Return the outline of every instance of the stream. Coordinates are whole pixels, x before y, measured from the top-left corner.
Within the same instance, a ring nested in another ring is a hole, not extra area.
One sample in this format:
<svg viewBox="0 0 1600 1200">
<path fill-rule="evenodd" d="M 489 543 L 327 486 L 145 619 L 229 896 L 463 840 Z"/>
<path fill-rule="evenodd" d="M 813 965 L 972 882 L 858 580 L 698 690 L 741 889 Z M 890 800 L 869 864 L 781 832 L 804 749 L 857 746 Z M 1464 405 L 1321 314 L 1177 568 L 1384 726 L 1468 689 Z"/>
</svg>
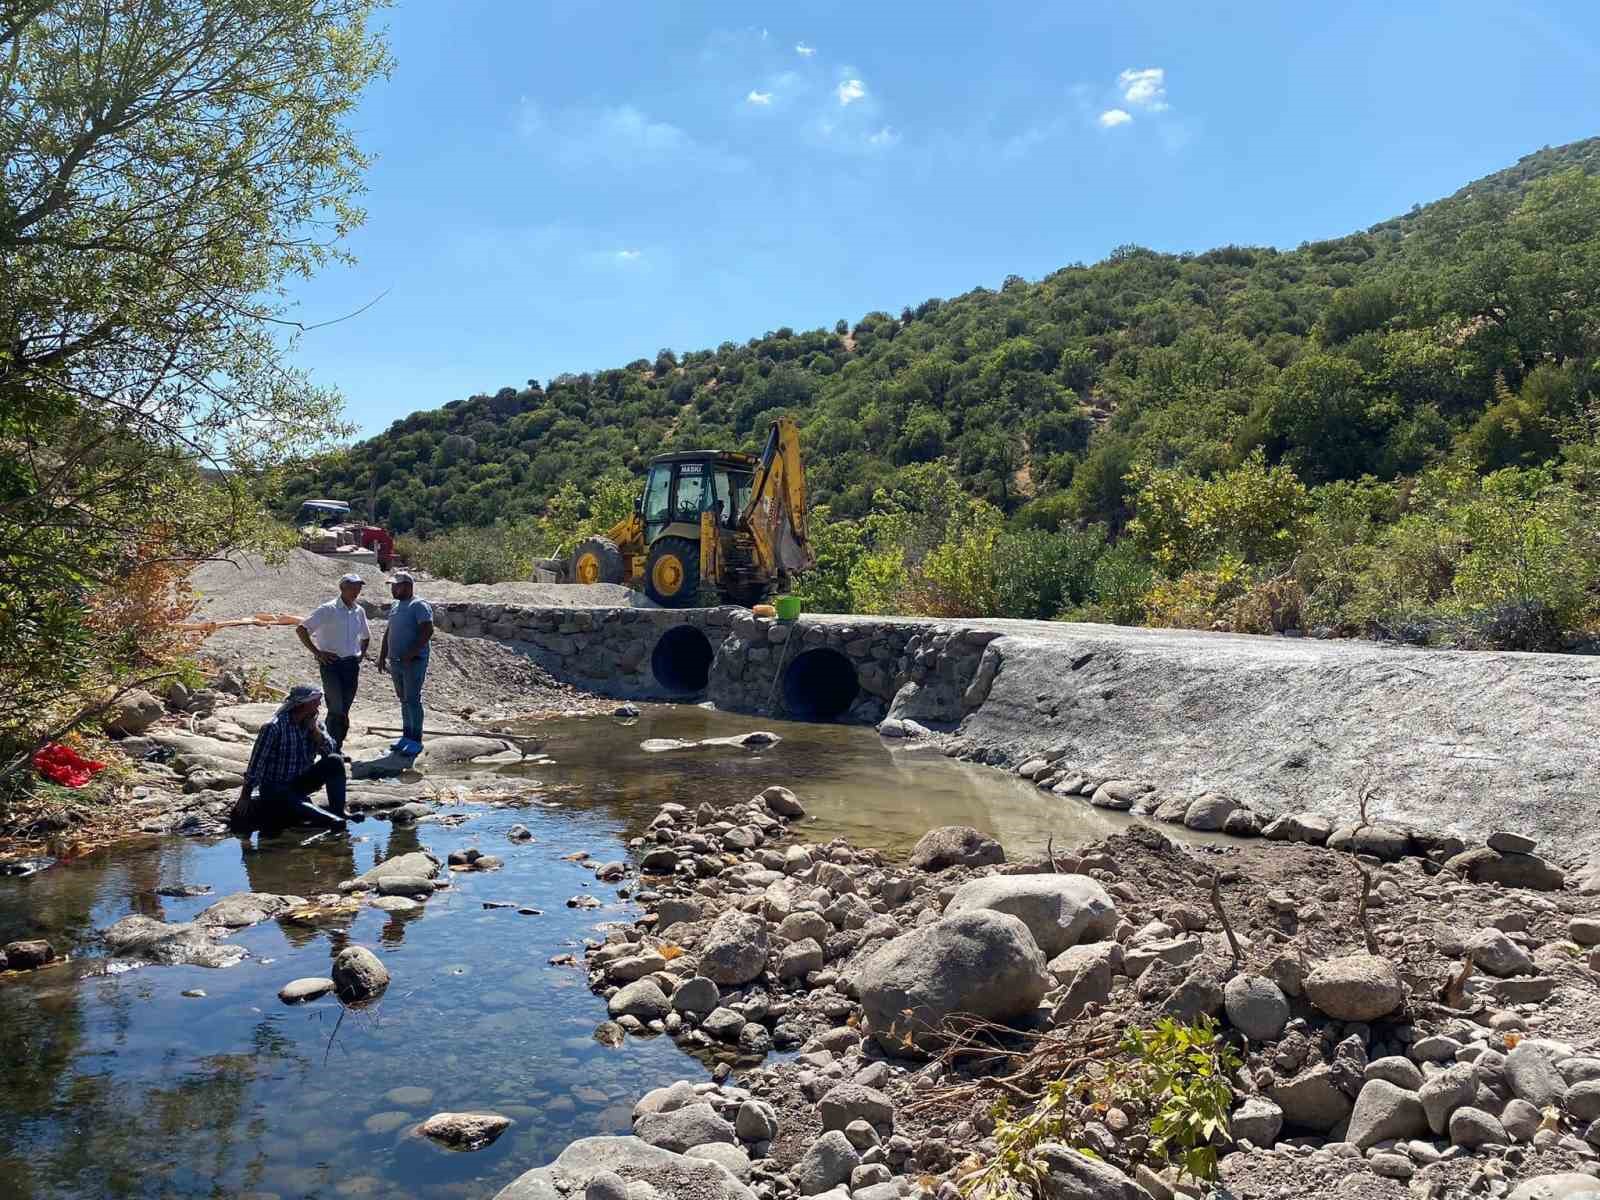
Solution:
<svg viewBox="0 0 1600 1200">
<path fill-rule="evenodd" d="M 1126 827 L 1128 818 L 1049 796 L 1009 774 L 955 762 L 927 749 L 891 747 L 866 728 L 766 723 L 783 741 L 762 751 L 698 748 L 651 754 L 638 748 L 645 738 L 695 739 L 748 732 L 753 720 L 691 707 L 651 707 L 636 721 L 569 717 L 533 725 L 546 740 L 541 758 L 495 768 L 528 803 L 512 807 L 462 806 L 473 818 L 454 828 L 429 822 L 405 829 L 369 819 L 342 837 L 283 836 L 260 848 L 166 837 L 122 844 L 23 878 L 0 878 L 0 941 L 47 936 L 71 962 L 0 979 L 0 1195 L 12 1200 L 106 1197 L 399 1198 L 481 1200 L 578 1137 L 628 1131 L 634 1101 L 649 1088 L 706 1071 L 666 1038 L 629 1038 L 622 1049 L 605 1049 L 591 1037 L 606 1004 L 588 990 L 582 967 L 550 965 L 552 956 L 582 954 L 584 940 L 639 911 L 566 855 L 583 850 L 598 860 L 622 858 L 662 803 L 738 803 L 773 782 L 792 787 L 809 809 L 794 834 L 818 843 L 840 835 L 899 857 L 931 826 L 973 824 L 1015 850 L 1079 844 Z M 138 965 L 106 958 L 95 934 L 131 912 L 179 922 L 236 890 L 314 896 L 396 854 L 425 847 L 439 857 L 468 846 L 505 858 L 503 871 L 463 874 L 411 917 L 366 908 L 340 929 L 270 921 L 232 935 L 250 956 L 232 969 Z M 275 993 L 289 979 L 326 975 L 330 958 L 350 942 L 374 947 L 394 978 L 379 1007 L 346 1013 L 332 999 L 286 1008 Z M 465 1155 L 441 1150 L 410 1131 L 434 1112 L 488 1108 L 516 1122 L 491 1148 Z M 178 899 L 155 894 L 182 885 L 209 886 L 210 894 Z M 599 909 L 567 908 L 567 899 L 589 892 L 603 903 Z M 513 844 L 504 834 L 520 822 L 536 841 Z M 483 905 L 497 900 L 541 910 L 538 916 Z"/>
</svg>

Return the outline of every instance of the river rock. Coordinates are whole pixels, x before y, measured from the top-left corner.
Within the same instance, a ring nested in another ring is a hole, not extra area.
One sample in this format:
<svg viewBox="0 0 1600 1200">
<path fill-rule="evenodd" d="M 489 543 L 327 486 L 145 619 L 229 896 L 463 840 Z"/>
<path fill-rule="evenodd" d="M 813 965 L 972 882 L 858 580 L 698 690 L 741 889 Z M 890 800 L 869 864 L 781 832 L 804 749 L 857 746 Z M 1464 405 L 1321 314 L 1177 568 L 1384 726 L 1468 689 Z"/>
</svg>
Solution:
<svg viewBox="0 0 1600 1200">
<path fill-rule="evenodd" d="M 1333 831 L 1332 821 L 1318 814 L 1307 812 L 1283 814 L 1270 822 L 1262 829 L 1262 836 L 1268 840 L 1300 842 L 1311 845 L 1324 845 Z"/>
<path fill-rule="evenodd" d="M 1515 1096 L 1542 1109 L 1553 1104 L 1560 1105 L 1569 1087 L 1554 1063 L 1569 1056 L 1565 1048 L 1539 1039 L 1524 1039 L 1506 1054 L 1503 1069 L 1504 1078 Z"/>
<path fill-rule="evenodd" d="M 669 847 L 659 846 L 645 853 L 640 862 L 640 869 L 647 874 L 669 875 L 676 869 L 679 859 L 677 852 Z"/>
<path fill-rule="evenodd" d="M 778 964 L 778 977 L 784 980 L 804 977 L 813 972 L 821 970 L 825 963 L 825 956 L 822 946 L 815 940 L 808 938 L 787 945 L 780 954 Z"/>
<path fill-rule="evenodd" d="M 1102 1159 L 1089 1157 L 1062 1143 L 1046 1142 L 1036 1148 L 1035 1157 L 1044 1169 L 1044 1176 L 1041 1182 L 1041 1194 L 1044 1200 L 1149 1200 L 1149 1193 L 1117 1168 Z"/>
<path fill-rule="evenodd" d="M 1490 1113 L 1475 1108 L 1463 1107 L 1453 1113 L 1448 1123 L 1448 1131 L 1451 1144 L 1470 1150 L 1474 1150 L 1486 1145 L 1510 1145 L 1511 1138 L 1499 1120 Z"/>
<path fill-rule="evenodd" d="M 1538 845 L 1535 839 L 1510 831 L 1494 831 L 1486 840 L 1487 847 L 1498 852 L 1511 853 L 1532 854 Z"/>
<path fill-rule="evenodd" d="M 447 1113 L 435 1114 L 419 1126 L 419 1132 L 436 1142 L 456 1151 L 475 1151 L 492 1144 L 513 1122 L 510 1118 L 494 1113 Z"/>
<path fill-rule="evenodd" d="M 746 1183 L 751 1179 L 753 1165 L 749 1156 L 743 1149 L 736 1145 L 723 1143 L 710 1143 L 691 1147 L 684 1152 L 686 1157 L 694 1159 L 701 1159 L 718 1163 L 725 1167 L 740 1182 Z"/>
<path fill-rule="evenodd" d="M 1033 1012 L 1050 984 L 1045 959 L 1024 923 L 1011 915 L 982 909 L 959 913 L 897 937 L 870 955 L 860 966 L 855 981 L 868 1029 L 883 1047 L 897 1054 L 912 1048 L 924 1052 L 939 1044 L 942 1024 L 954 1013 L 968 1013 L 1003 1023 Z"/>
<path fill-rule="evenodd" d="M 1576 1172 L 1539 1175 L 1523 1181 L 1509 1193 L 1505 1200 L 1600 1200 L 1600 1181 L 1595 1176 Z"/>
<path fill-rule="evenodd" d="M 729 1007 L 718 1007 L 705 1017 L 701 1024 L 702 1031 L 709 1036 L 724 1041 L 732 1042 L 738 1039 L 747 1019 L 742 1014 Z"/>
<path fill-rule="evenodd" d="M 909 861 L 912 867 L 930 871 L 936 871 L 955 866 L 979 866 L 996 864 L 1005 862 L 1004 852 L 999 843 L 968 826 L 946 826 L 931 830 L 920 839 L 913 848 Z"/>
<path fill-rule="evenodd" d="M 350 945 L 333 959 L 331 974 L 337 996 L 345 1004 L 357 1004 L 369 1001 L 381 995 L 390 983 L 389 971 L 374 953 L 364 947 Z"/>
<path fill-rule="evenodd" d="M 700 1015 L 708 1014 L 717 1008 L 720 1002 L 720 991 L 713 981 L 703 976 L 696 976 L 678 985 L 671 995 L 671 1008 L 675 1011 Z"/>
<path fill-rule="evenodd" d="M 1362 1086 L 1351 1115 L 1346 1140 L 1365 1152 L 1380 1141 L 1424 1135 L 1429 1131 L 1428 1118 L 1417 1095 L 1382 1080 L 1370 1080 Z"/>
<path fill-rule="evenodd" d="M 670 927 L 681 922 L 692 922 L 700 920 L 704 915 L 704 908 L 700 901 L 691 898 L 667 897 L 658 902 L 656 910 L 657 914 L 656 933 L 662 933 Z"/>
<path fill-rule="evenodd" d="M 1467 942 L 1466 951 L 1471 954 L 1474 964 L 1490 974 L 1503 978 L 1519 975 L 1533 974 L 1535 969 L 1532 959 L 1525 950 L 1510 939 L 1503 931 L 1496 929 L 1483 929 Z"/>
<path fill-rule="evenodd" d="M 1109 1002 L 1114 977 L 1122 963 L 1122 948 L 1116 942 L 1087 943 L 1064 951 L 1049 962 L 1048 971 L 1062 985 L 1053 1002 L 1052 1018 L 1057 1024 L 1077 1018 L 1090 1003 L 1103 1006 Z"/>
<path fill-rule="evenodd" d="M 1089 876 L 1074 874 L 1025 874 L 973 879 L 959 886 L 945 910 L 945 916 L 980 909 L 1006 913 L 1022 920 L 1047 959 L 1082 942 L 1097 942 L 1111 937 L 1119 918 L 1113 901 L 1102 885 Z"/>
<path fill-rule="evenodd" d="M 1383 824 L 1352 824 L 1335 829 L 1327 839 L 1326 845 L 1331 849 L 1357 854 L 1367 854 L 1387 862 L 1397 861 L 1412 850 L 1412 840 L 1408 831 L 1400 827 Z"/>
<path fill-rule="evenodd" d="M 126 693 L 108 710 L 103 719 L 104 727 L 113 734 L 128 736 L 141 734 L 160 719 L 165 714 L 165 707 L 161 700 L 143 689 L 133 689 Z"/>
<path fill-rule="evenodd" d="M 671 1010 L 668 999 L 654 979 L 644 978 L 623 986 L 608 1000 L 608 1014 L 614 1018 L 630 1016 L 645 1022 L 664 1019 Z"/>
<path fill-rule="evenodd" d="M 821 1195 L 842 1184 L 848 1183 L 855 1168 L 861 1165 L 861 1157 L 841 1130 L 834 1130 L 825 1133 L 811 1145 L 791 1172 L 801 1195 L 810 1196 Z"/>
<path fill-rule="evenodd" d="M 1339 1086 L 1332 1068 L 1326 1065 L 1318 1065 L 1289 1080 L 1277 1082 L 1267 1090 L 1268 1097 L 1281 1107 L 1286 1123 L 1319 1133 L 1327 1133 L 1351 1115 L 1353 1101 Z"/>
<path fill-rule="evenodd" d="M 1454 856 L 1445 862 L 1443 869 L 1476 883 L 1498 883 L 1504 886 L 1546 891 L 1559 891 L 1566 881 L 1564 872 L 1532 854 L 1503 853 L 1486 847 L 1479 847 Z"/>
<path fill-rule="evenodd" d="M 1220 831 L 1238 807 L 1237 803 L 1225 796 L 1210 792 L 1193 801 L 1185 811 L 1183 823 L 1186 828 L 1196 831 Z"/>
<path fill-rule="evenodd" d="M 634 1133 L 649 1145 L 681 1153 L 690 1147 L 711 1143 L 736 1143 L 734 1127 L 720 1116 L 709 1103 L 692 1103 L 668 1112 L 644 1114 L 634 1124 Z"/>
<path fill-rule="evenodd" d="M 1228 981 L 1224 990 L 1224 1002 L 1229 1022 L 1252 1041 L 1272 1041 L 1279 1037 L 1290 1016 L 1290 1007 L 1282 991 L 1269 978 L 1253 975 L 1239 975 Z"/>
<path fill-rule="evenodd" d="M 854 1083 L 842 1083 L 834 1087 L 823 1096 L 818 1106 L 824 1131 L 843 1130 L 854 1120 L 865 1120 L 882 1134 L 892 1133 L 894 1122 L 894 1105 L 887 1095 L 873 1088 Z"/>
<path fill-rule="evenodd" d="M 1590 947 L 1600 945 L 1600 918 L 1592 917 L 1575 917 L 1568 924 L 1568 937 L 1582 947 Z"/>
<path fill-rule="evenodd" d="M 774 786 L 766 789 L 761 793 L 759 798 L 774 815 L 784 819 L 793 820 L 806 816 L 806 810 L 793 791 L 785 787 Z"/>
<path fill-rule="evenodd" d="M 436 890 L 430 879 L 420 876 L 389 875 L 382 878 L 375 884 L 375 889 L 381 897 L 399 897 L 416 900 L 430 898 Z"/>
<path fill-rule="evenodd" d="M 738 1109 L 735 1122 L 735 1129 L 739 1138 L 748 1142 L 770 1141 L 777 1136 L 779 1123 L 774 1107 L 767 1102 L 753 1099 L 744 1101 Z"/>
<path fill-rule="evenodd" d="M 5 945 L 3 952 L 8 970 L 27 970 L 40 968 L 56 958 L 54 948 L 47 940 L 39 939 L 13 941 Z"/>
<path fill-rule="evenodd" d="M 1305 980 L 1305 992 L 1312 1004 L 1326 1015 L 1342 1021 L 1368 1022 L 1389 1015 L 1404 1003 L 1405 991 L 1395 967 L 1387 959 L 1367 954 L 1358 954 L 1323 961 L 1315 966 Z"/>
<path fill-rule="evenodd" d="M 196 923 L 164 923 L 149 917 L 132 915 L 123 918 L 104 932 L 106 946 L 114 956 L 138 958 L 165 965 L 194 965 L 211 968 L 225 968 L 241 962 L 246 953 L 244 947 L 215 941 L 219 929 L 204 927 Z"/>
<path fill-rule="evenodd" d="M 632 1120 L 637 1121 L 644 1115 L 670 1112 L 701 1100 L 693 1082 L 686 1080 L 678 1080 L 671 1084 L 656 1088 L 646 1093 L 635 1105 L 632 1111 Z"/>
<path fill-rule="evenodd" d="M 616 983 L 631 983 L 666 969 L 668 960 L 659 952 L 648 950 L 643 953 L 620 958 L 613 961 L 605 967 L 607 978 Z"/>
<path fill-rule="evenodd" d="M 592 1137 L 572 1143 L 551 1164 L 526 1172 L 498 1193 L 493 1200 L 570 1200 L 599 1175 L 608 1173 L 646 1185 L 662 1198 L 694 1196 L 695 1200 L 755 1200 L 755 1193 L 738 1181 L 720 1163 L 685 1156 L 651 1146 L 636 1137 Z"/>
<path fill-rule="evenodd" d="M 1126 811 L 1132 808 L 1135 802 L 1151 789 L 1134 781 L 1124 780 L 1112 780 L 1102 784 L 1094 790 L 1088 799 L 1091 805 L 1102 808 L 1120 811 Z"/>
<path fill-rule="evenodd" d="M 280 1001 L 289 1006 L 320 998 L 334 990 L 334 983 L 332 979 L 307 977 L 295 980 L 283 985 L 277 994 Z"/>
<path fill-rule="evenodd" d="M 822 914 L 809 911 L 791 913 L 781 921 L 776 932 L 779 940 L 788 943 L 795 943 L 809 939 L 820 944 L 824 943 L 834 932 L 833 926 Z"/>
<path fill-rule="evenodd" d="M 769 945 L 767 922 L 759 916 L 729 909 L 716 919 L 700 949 L 698 960 L 701 974 L 721 986 L 739 986 L 757 978 L 765 968 Z"/>
<path fill-rule="evenodd" d="M 1276 1141 L 1284 1123 L 1284 1112 L 1278 1104 L 1261 1096 L 1251 1096 L 1231 1115 L 1230 1124 L 1232 1136 L 1237 1140 L 1247 1140 L 1258 1147 L 1270 1148 Z"/>
<path fill-rule="evenodd" d="M 1571 1084 L 1563 1100 L 1564 1109 L 1574 1120 L 1585 1123 L 1600 1119 L 1600 1079 L 1591 1079 Z"/>
<path fill-rule="evenodd" d="M 294 908 L 303 906 L 308 902 L 300 896 L 250 892 L 242 892 L 224 897 L 200 912 L 193 918 L 194 923 L 204 926 L 233 929 L 252 926 Z"/>
<path fill-rule="evenodd" d="M 425 851 L 413 851 L 393 857 L 378 864 L 358 878 L 375 889 L 380 880 L 389 876 L 433 878 L 440 872 L 439 860 Z"/>
<path fill-rule="evenodd" d="M 629 1200 L 628 1186 L 622 1177 L 611 1171 L 601 1171 L 589 1179 L 583 1193 L 583 1200 Z"/>
<path fill-rule="evenodd" d="M 377 910 L 391 914 L 408 915 L 423 911 L 424 907 L 423 903 L 406 895 L 381 895 L 371 901 L 371 907 Z"/>
<path fill-rule="evenodd" d="M 1460 1063 L 1427 1077 L 1416 1094 L 1423 1108 L 1429 1128 L 1436 1134 L 1444 1134 L 1448 1129 L 1450 1116 L 1456 1109 L 1472 1103 L 1477 1094 L 1477 1071 L 1471 1063 Z"/>
<path fill-rule="evenodd" d="M 1422 1088 L 1423 1076 L 1419 1067 L 1408 1058 L 1400 1056 L 1386 1056 L 1369 1062 L 1364 1072 L 1364 1080 L 1382 1079 L 1412 1092 Z"/>
</svg>

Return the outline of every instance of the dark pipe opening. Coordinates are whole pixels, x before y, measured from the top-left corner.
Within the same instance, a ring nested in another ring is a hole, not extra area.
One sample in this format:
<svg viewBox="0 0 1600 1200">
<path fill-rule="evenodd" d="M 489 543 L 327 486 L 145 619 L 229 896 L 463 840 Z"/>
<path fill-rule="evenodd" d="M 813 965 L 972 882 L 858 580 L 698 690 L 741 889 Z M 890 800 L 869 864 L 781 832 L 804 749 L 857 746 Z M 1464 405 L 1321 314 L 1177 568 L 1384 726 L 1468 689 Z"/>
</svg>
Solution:
<svg viewBox="0 0 1600 1200">
<path fill-rule="evenodd" d="M 690 625 L 680 625 L 665 631 L 652 651 L 651 668 L 657 683 L 673 694 L 684 695 L 702 692 L 707 685 L 714 652 L 709 639 L 700 629 Z"/>
<path fill-rule="evenodd" d="M 859 681 L 855 667 L 845 655 L 835 650 L 820 648 L 802 652 L 785 670 L 783 678 L 784 701 L 789 714 L 796 719 L 822 722 L 834 720 L 848 711 L 858 697 Z"/>
</svg>

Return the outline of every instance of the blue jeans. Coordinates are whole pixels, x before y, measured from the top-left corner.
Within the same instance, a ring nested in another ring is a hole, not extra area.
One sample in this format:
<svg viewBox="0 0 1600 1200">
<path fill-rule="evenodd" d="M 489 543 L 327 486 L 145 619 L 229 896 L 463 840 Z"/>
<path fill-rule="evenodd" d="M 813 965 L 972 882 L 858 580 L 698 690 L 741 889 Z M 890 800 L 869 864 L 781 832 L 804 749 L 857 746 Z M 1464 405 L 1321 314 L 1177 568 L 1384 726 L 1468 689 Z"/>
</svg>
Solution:
<svg viewBox="0 0 1600 1200">
<path fill-rule="evenodd" d="M 421 693 L 428 662 L 427 656 L 423 655 L 413 662 L 407 663 L 397 660 L 390 661 L 390 669 L 396 695 L 400 702 L 404 737 L 420 744 L 423 730 L 423 710 Z"/>
<path fill-rule="evenodd" d="M 357 690 L 361 660 L 358 656 L 339 658 L 332 664 L 320 664 L 320 676 L 327 710 L 326 727 L 336 746 L 342 748 L 350 726 L 349 715 Z"/>
</svg>

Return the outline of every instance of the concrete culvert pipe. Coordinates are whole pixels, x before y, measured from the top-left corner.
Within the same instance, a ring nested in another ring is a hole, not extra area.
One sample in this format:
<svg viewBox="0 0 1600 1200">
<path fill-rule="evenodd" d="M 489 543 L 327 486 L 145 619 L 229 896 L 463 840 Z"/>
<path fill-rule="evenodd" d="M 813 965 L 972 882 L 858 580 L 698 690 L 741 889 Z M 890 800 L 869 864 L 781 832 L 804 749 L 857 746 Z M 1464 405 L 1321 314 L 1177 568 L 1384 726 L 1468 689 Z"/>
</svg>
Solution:
<svg viewBox="0 0 1600 1200">
<path fill-rule="evenodd" d="M 819 648 L 803 652 L 790 663 L 783 675 L 784 702 L 789 715 L 797 719 L 811 721 L 832 721 L 845 714 L 855 702 L 859 691 L 859 681 L 855 667 L 845 655 L 835 650 Z"/>
<path fill-rule="evenodd" d="M 661 687 L 674 695 L 688 695 L 703 691 L 707 685 L 714 654 L 713 647 L 703 631 L 691 625 L 679 625 L 668 630 L 661 636 L 652 653 L 651 666 L 653 676 Z"/>
</svg>

